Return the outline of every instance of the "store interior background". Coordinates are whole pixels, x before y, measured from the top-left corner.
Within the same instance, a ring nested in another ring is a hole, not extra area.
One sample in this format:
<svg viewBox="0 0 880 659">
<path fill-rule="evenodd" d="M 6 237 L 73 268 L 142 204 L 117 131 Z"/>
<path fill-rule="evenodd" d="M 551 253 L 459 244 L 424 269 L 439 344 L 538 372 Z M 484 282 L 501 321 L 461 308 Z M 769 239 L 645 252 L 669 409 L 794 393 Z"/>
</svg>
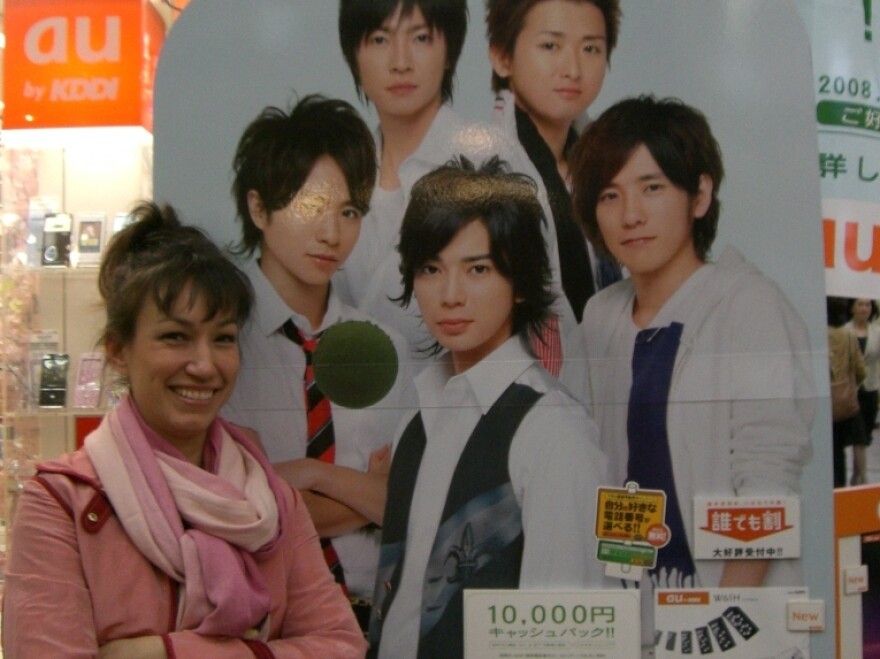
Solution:
<svg viewBox="0 0 880 659">
<path fill-rule="evenodd" d="M 0 137 L 0 201 L 3 212 L 27 218 L 32 206 L 44 212 L 66 212 L 75 218 L 96 213 L 105 217 L 105 238 L 115 215 L 125 215 L 135 200 L 152 198 L 153 151 L 151 95 L 143 121 L 128 126 L 56 128 L 11 128 L 4 124 Z M 4 341 L 2 351 L 4 364 L 16 362 L 28 339 L 23 334 L 27 328 L 56 330 L 58 351 L 71 355 L 71 367 L 68 372 L 68 391 L 72 391 L 76 375 L 75 361 L 81 354 L 94 351 L 102 316 L 95 280 L 96 268 L 43 269 L 37 277 L 24 272 L 5 273 L 11 281 L 4 310 Z M 15 442 L 6 442 L 7 471 L 28 473 L 36 456 L 52 456 L 76 447 L 77 423 L 88 416 L 83 409 L 76 415 L 69 409 L 41 411 L 37 416 L 16 419 Z M 174 3 L 177 11 L 161 0 L 151 0 L 143 12 L 164 35 L 189 0 Z M 7 378 L 2 380 L 2 409 L 14 409 L 18 394 Z M 27 249 L 30 264 L 39 263 L 39 236 Z M 0 0 L 0 21 L 6 26 L 6 0 Z M 36 386 L 24 374 L 18 375 L 32 391 Z M 5 67 L 0 64 L 0 91 L 3 87 Z M 7 497 L 6 507 L 14 505 L 14 497 Z M 6 239 L 2 247 L 9 250 L 13 244 Z M 5 48 L 5 30 L 1 45 Z"/>
<path fill-rule="evenodd" d="M 0 167 L 3 175 L 0 202 L 6 211 L 6 204 L 14 203 L 16 193 L 7 187 L 9 163 L 3 151 L 31 151 L 38 160 L 40 193 L 47 195 L 47 202 L 75 215 L 100 210 L 106 213 L 109 221 L 116 213 L 124 213 L 135 199 L 153 197 L 154 186 L 174 197 L 176 182 L 168 179 L 180 175 L 170 171 L 154 172 L 154 135 L 139 127 L 108 129 L 77 129 L 68 133 L 32 131 L 3 131 L 0 135 Z M 94 267 L 45 272 L 24 285 L 34 286 L 31 297 L 37 301 L 29 316 L 33 326 L 58 329 L 61 350 L 75 356 L 93 350 L 100 320 Z M 69 410 L 43 412 L 20 430 L 17 445 L 23 447 L 23 454 L 8 453 L 3 457 L 26 473 L 35 455 L 53 455 L 74 447 L 77 433 L 75 415 Z M 220 207 L 229 207 L 226 160 L 209 157 L 199 150 L 198 155 L 211 163 L 188 184 L 197 186 L 201 176 L 223 173 L 215 188 L 220 191 Z M 869 482 L 880 483 L 880 442 L 875 441 L 869 450 Z M 471 37 L 482 30 L 477 28 L 482 2 L 474 0 L 471 4 L 471 32 L 467 46 L 473 53 L 481 45 Z M 160 0 L 150 1 L 168 29 L 180 14 Z M 337 94 L 358 105 L 346 70 L 340 56 L 334 66 L 342 72 L 346 92 Z M 807 284 L 800 304 L 812 310 L 823 304 Z M 269 102 L 284 104 L 290 90 L 280 90 L 264 103 L 261 97 L 253 101 L 257 108 Z M 212 103 L 222 102 L 233 90 L 215 88 L 217 99 L 211 99 Z M 469 87 L 483 83 L 467 81 L 457 92 L 466 98 Z M 818 643 L 815 657 L 831 647 L 831 640 Z M 826 608 L 829 624 L 833 625 L 833 605 L 829 596 Z M 809 246 L 810 257 L 818 257 L 818 239 Z M 831 594 L 830 573 L 819 590 Z M 238 128 L 234 127 L 225 138 L 227 142 L 236 140 Z M 249 108 L 236 118 L 239 123 L 254 112 Z M 75 371 L 73 366 L 69 375 L 69 392 L 74 385 Z M 5 20 L 4 0 L 0 0 L 0 24 Z M 222 216 L 232 230 L 231 215 L 225 210 Z M 178 0 L 172 4 L 182 9 L 189 0 Z M 368 109 L 364 113 L 369 123 L 376 121 Z M 769 253 L 775 250 L 769 242 L 761 247 Z M 228 232 L 222 231 L 217 235 L 228 239 Z M 824 532 L 830 529 L 830 523 L 821 525 Z M 0 64 L 0 90 L 4 73 Z M 625 52 L 627 41 L 622 41 L 621 52 Z M 612 77 L 609 89 L 615 89 Z M 211 0 L 200 0 L 201 6 Z"/>
</svg>

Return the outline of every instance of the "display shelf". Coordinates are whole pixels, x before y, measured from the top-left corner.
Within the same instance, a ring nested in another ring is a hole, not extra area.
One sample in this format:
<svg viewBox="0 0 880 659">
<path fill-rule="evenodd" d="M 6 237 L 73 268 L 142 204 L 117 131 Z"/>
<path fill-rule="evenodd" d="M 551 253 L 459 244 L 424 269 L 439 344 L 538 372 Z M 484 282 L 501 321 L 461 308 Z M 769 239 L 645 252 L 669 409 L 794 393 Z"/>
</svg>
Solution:
<svg viewBox="0 0 880 659">
<path fill-rule="evenodd" d="M 18 493 L 25 481 L 31 476 L 38 461 L 55 457 L 76 447 L 75 425 L 77 416 L 101 414 L 99 409 L 70 407 L 80 354 L 93 351 L 101 329 L 100 297 L 97 292 L 97 268 L 30 268 L 24 265 L 26 230 L 14 218 L 7 216 L 0 237 L 0 366 L 0 433 L 2 453 L 2 509 L 4 522 L 12 522 Z M 39 407 L 39 355 L 33 350 L 32 337 L 39 331 L 57 341 L 57 352 L 69 354 L 70 360 L 67 375 L 65 405 L 57 408 Z"/>
<path fill-rule="evenodd" d="M 0 312 L 0 478 L 0 547 L 4 522 L 10 522 L 17 493 L 38 462 L 74 449 L 85 425 L 82 416 L 98 416 L 104 410 L 72 407 L 80 355 L 95 351 L 104 317 L 97 288 L 97 267 L 84 265 L 83 255 L 97 262 L 103 249 L 83 239 L 83 227 L 103 225 L 102 246 L 114 230 L 113 219 L 125 216 L 136 200 L 152 198 L 152 136 L 140 126 L 53 128 L 40 129 L 30 126 L 14 131 L 5 125 L 0 138 Z M 39 407 L 39 353 L 60 352 L 69 354 L 65 408 L 47 410 Z M 82 267 L 33 268 L 43 261 L 47 216 L 60 214 L 72 216 L 70 261 Z M 53 350 L 42 350 L 30 342 L 35 332 L 46 332 Z"/>
<path fill-rule="evenodd" d="M 28 337 L 33 320 L 34 276 L 18 256 L 26 249 L 27 227 L 19 217 L 5 214 L 0 223 L 0 432 L 2 455 L 2 506 L 3 520 L 9 520 L 13 511 L 22 471 L 28 470 L 31 462 L 27 456 L 32 447 L 29 442 L 23 417 L 18 417 L 14 414 L 25 410 L 28 404 L 27 351 Z"/>
</svg>

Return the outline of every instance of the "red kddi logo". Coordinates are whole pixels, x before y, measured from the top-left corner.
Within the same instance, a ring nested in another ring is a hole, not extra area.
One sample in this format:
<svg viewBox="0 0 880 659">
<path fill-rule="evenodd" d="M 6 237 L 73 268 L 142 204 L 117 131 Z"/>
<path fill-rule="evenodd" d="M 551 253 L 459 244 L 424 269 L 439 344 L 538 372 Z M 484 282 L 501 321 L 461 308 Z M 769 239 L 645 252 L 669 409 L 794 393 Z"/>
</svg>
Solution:
<svg viewBox="0 0 880 659">
<path fill-rule="evenodd" d="M 117 16 L 106 16 L 104 26 L 103 43 L 94 48 L 92 18 L 76 16 L 72 30 L 67 17 L 50 17 L 38 21 L 29 28 L 24 38 L 24 51 L 28 60 L 34 64 L 41 65 L 59 63 L 64 64 L 70 61 L 70 41 L 74 44 L 74 52 L 78 61 L 89 64 L 121 61 L 121 18 Z"/>
</svg>

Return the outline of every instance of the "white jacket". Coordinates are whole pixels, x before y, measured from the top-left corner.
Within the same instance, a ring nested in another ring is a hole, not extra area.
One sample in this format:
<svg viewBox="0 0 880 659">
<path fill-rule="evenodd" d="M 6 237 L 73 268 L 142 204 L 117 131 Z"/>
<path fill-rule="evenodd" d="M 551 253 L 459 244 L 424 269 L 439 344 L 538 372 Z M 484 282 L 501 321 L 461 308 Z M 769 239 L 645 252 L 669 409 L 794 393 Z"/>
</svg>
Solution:
<svg viewBox="0 0 880 659">
<path fill-rule="evenodd" d="M 685 313 L 675 319 L 685 325 L 672 376 L 667 409 L 667 430 L 677 495 L 692 547 L 693 497 L 699 495 L 717 496 L 786 495 L 799 493 L 802 469 L 811 457 L 810 433 L 816 396 L 809 339 L 804 323 L 777 285 L 746 261 L 734 248 L 728 248 L 689 297 Z M 613 384 L 630 381 L 632 347 L 614 341 L 615 327 L 631 322 L 634 291 L 630 280 L 624 280 L 598 293 L 588 302 L 583 323 L 589 363 L 594 417 L 600 428 L 600 444 L 610 459 L 612 480 L 622 485 L 627 467 L 627 441 L 626 426 L 628 387 Z M 798 561 L 773 561 L 764 585 L 797 585 L 800 581 Z M 697 560 L 697 576 L 702 587 L 718 586 L 724 561 Z"/>
</svg>

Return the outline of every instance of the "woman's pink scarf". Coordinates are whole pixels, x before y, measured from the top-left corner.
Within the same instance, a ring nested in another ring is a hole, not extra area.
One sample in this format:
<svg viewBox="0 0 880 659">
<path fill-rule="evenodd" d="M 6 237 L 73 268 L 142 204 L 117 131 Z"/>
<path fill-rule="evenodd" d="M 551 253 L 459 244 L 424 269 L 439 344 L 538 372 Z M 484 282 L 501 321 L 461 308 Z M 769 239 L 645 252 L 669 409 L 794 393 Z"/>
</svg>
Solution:
<svg viewBox="0 0 880 659">
<path fill-rule="evenodd" d="M 157 435 L 141 417 L 130 397 L 126 397 L 85 440 L 85 447 L 120 522 L 137 548 L 161 571 L 181 584 L 177 628 L 193 630 L 204 635 L 241 637 L 248 629 L 267 629 L 270 595 L 254 559 L 273 553 L 283 536 L 286 506 L 281 483 L 258 448 L 232 425 L 218 418 L 209 429 L 204 452 L 204 470 L 192 464 L 177 449 Z"/>
</svg>

